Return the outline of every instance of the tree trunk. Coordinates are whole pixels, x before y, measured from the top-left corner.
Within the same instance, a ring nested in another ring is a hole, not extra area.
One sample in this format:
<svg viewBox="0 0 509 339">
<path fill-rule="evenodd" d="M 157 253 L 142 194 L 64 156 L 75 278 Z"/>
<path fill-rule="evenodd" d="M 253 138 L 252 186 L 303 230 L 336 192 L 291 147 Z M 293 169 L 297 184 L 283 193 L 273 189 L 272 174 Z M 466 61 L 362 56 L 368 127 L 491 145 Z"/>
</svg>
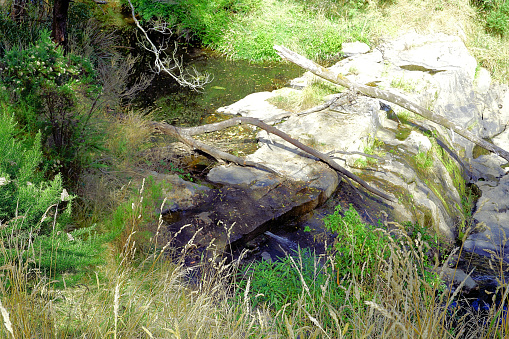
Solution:
<svg viewBox="0 0 509 339">
<path fill-rule="evenodd" d="M 456 125 L 444 117 L 435 113 L 400 96 L 380 89 L 352 82 L 340 74 L 338 75 L 327 68 L 323 67 L 304 57 L 284 47 L 275 45 L 274 48 L 281 57 L 311 72 L 316 75 L 341 86 L 350 88 L 371 97 L 385 100 L 398 105 L 427 119 L 451 130 L 479 146 L 488 150 L 509 161 L 509 152 L 491 143 L 486 141 L 470 132 Z"/>
<path fill-rule="evenodd" d="M 67 24 L 68 12 L 70 0 L 55 0 L 54 3 L 53 13 L 52 30 L 51 36 L 53 40 L 58 46 L 62 46 L 66 51 L 67 47 Z"/>
</svg>

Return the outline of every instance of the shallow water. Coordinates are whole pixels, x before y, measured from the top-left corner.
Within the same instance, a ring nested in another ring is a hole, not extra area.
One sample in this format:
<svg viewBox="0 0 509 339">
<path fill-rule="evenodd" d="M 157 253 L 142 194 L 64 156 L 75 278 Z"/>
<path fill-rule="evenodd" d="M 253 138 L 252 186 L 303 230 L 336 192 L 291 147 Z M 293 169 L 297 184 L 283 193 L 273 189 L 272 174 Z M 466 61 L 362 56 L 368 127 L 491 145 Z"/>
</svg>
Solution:
<svg viewBox="0 0 509 339">
<path fill-rule="evenodd" d="M 214 112 L 217 108 L 231 104 L 252 93 L 264 91 L 271 91 L 285 86 L 290 80 L 303 74 L 303 70 L 299 67 L 289 63 L 268 63 L 256 64 L 241 60 L 229 60 L 208 50 L 193 49 L 187 56 L 186 67 L 191 70 L 193 68 L 202 73 L 209 73 L 213 79 L 199 92 L 180 87 L 168 75 L 159 75 L 154 78 L 150 87 L 138 96 L 136 103 L 138 107 L 151 107 L 155 109 L 157 116 L 163 118 L 169 123 L 179 125 L 199 125 L 206 116 Z"/>
</svg>

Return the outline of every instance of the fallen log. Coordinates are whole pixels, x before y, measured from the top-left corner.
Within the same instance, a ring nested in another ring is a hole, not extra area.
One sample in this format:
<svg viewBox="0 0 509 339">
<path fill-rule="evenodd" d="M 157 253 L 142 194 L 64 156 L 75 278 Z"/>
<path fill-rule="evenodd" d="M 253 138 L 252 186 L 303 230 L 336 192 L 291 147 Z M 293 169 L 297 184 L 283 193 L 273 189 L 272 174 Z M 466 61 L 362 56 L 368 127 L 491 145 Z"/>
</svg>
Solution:
<svg viewBox="0 0 509 339">
<path fill-rule="evenodd" d="M 275 45 L 274 48 L 281 57 L 305 69 L 322 78 L 334 83 L 374 98 L 385 100 L 398 105 L 429 120 L 449 129 L 461 136 L 481 147 L 484 148 L 509 161 L 509 152 L 491 143 L 484 140 L 465 129 L 464 129 L 442 116 L 437 114 L 398 95 L 378 88 L 352 82 L 341 74 L 337 74 L 327 68 L 321 66 L 299 54 L 281 46 Z"/>
<path fill-rule="evenodd" d="M 329 155 L 320 152 L 294 139 L 282 131 L 255 118 L 245 117 L 235 117 L 231 119 L 211 124 L 187 128 L 182 128 L 159 122 L 150 122 L 154 129 L 162 133 L 172 136 L 193 147 L 209 154 L 217 159 L 223 159 L 237 164 L 241 166 L 250 166 L 277 174 L 275 171 L 264 165 L 241 158 L 222 151 L 214 147 L 195 140 L 192 136 L 195 135 L 217 131 L 227 128 L 243 124 L 250 124 L 263 129 L 268 132 L 278 136 L 300 149 L 324 162 L 344 176 L 356 182 L 368 191 L 378 196 L 390 201 L 394 201 L 392 197 L 385 193 L 372 187 L 366 182 L 354 174 L 344 168 L 331 159 Z"/>
</svg>

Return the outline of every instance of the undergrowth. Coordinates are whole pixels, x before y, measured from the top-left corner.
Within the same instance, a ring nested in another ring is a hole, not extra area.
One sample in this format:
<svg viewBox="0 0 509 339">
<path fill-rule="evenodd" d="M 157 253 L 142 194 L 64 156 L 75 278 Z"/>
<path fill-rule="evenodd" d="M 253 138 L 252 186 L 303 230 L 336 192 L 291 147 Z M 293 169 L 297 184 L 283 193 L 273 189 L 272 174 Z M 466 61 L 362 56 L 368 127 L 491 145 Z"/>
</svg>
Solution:
<svg viewBox="0 0 509 339">
<path fill-rule="evenodd" d="M 109 336 L 113 337 L 230 338 L 250 337 L 257 338 L 281 337 L 334 338 L 482 338 L 503 337 L 507 332 L 506 314 L 498 306 L 481 320 L 475 313 L 461 314 L 453 305 L 462 299 L 457 293 L 444 288 L 441 277 L 435 274 L 427 256 L 428 246 L 416 228 L 410 237 L 403 227 L 389 234 L 382 230 L 372 231 L 363 224 L 355 210 L 340 211 L 329 217 L 327 222 L 338 233 L 333 252 L 320 256 L 302 250 L 289 254 L 275 262 L 262 261 L 243 268 L 238 261 L 229 262 L 218 256 L 186 266 L 186 252 L 193 249 L 192 243 L 182 249 L 172 248 L 172 235 L 164 233 L 161 218 L 150 238 L 140 238 L 136 235 L 144 229 L 152 210 L 152 198 L 159 188 L 150 188 L 150 182 L 143 182 L 139 190 L 133 191 L 120 213 L 124 242 L 109 251 L 107 266 L 99 266 L 79 285 L 66 285 L 67 278 L 40 274 L 24 261 L 13 260 L 0 278 L 0 298 L 3 321 L 0 332 L 3 337 L 67 338 Z M 37 260 L 38 250 L 31 245 L 27 254 Z"/>
</svg>

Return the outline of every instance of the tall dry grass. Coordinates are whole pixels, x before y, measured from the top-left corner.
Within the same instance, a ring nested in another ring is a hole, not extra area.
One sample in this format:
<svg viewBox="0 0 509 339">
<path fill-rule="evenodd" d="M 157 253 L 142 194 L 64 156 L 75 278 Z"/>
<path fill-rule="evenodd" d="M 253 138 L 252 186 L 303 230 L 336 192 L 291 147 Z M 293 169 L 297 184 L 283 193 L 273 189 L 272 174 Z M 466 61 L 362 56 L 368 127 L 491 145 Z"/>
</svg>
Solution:
<svg viewBox="0 0 509 339">
<path fill-rule="evenodd" d="M 55 280 L 38 274 L 31 266 L 31 257 L 37 256 L 37 249 L 31 247 L 28 259 L 22 257 L 22 253 L 11 258 L 8 265 L 1 267 L 4 273 L 0 278 L 0 298 L 3 323 L 0 327 L 1 337 L 28 338 L 91 338 L 102 337 L 125 338 L 143 337 L 186 338 L 219 338 L 268 337 L 274 334 L 270 316 L 264 312 L 247 310 L 244 305 L 231 302 L 234 285 L 230 284 L 234 276 L 237 262 L 227 263 L 216 258 L 191 268 L 184 264 L 183 256 L 172 250 L 171 243 L 159 244 L 157 232 L 151 240 L 154 251 L 149 255 L 144 257 L 137 255 L 136 233 L 140 231 L 140 223 L 144 188 L 142 184 L 139 198 L 132 206 L 126 227 L 126 242 L 119 252 L 109 252 L 109 263 L 103 267 L 98 267 L 86 282 L 70 287 L 55 289 Z M 60 283 L 65 283 L 65 277 L 59 277 Z"/>
<path fill-rule="evenodd" d="M 452 302 L 461 296 L 444 288 L 439 279 L 431 280 L 425 278 L 428 246 L 420 238 L 413 240 L 403 235 L 392 240 L 387 247 L 389 256 L 378 259 L 379 271 L 375 279 L 360 281 L 346 277 L 336 288 L 343 290 L 345 297 L 342 304 L 331 304 L 324 295 L 317 297 L 308 306 L 310 294 L 303 275 L 302 258 L 291 258 L 293 270 L 303 283 L 301 296 L 276 312 L 270 305 L 251 306 L 249 295 L 253 290 L 238 291 L 236 285 L 238 261 L 228 263 L 219 256 L 190 267 L 184 264 L 184 251 L 172 249 L 171 242 L 160 243 L 162 220 L 151 241 L 153 251 L 148 255 L 139 257 L 135 234 L 142 228 L 140 211 L 145 189 L 142 185 L 126 224 L 127 235 L 125 243 L 118 253 L 110 253 L 109 264 L 97 268 L 88 281 L 78 285 L 56 289 L 52 277 L 44 277 L 30 266 L 30 261 L 14 257 L 2 268 L 3 274 L 0 278 L 0 309 L 3 321 L 0 327 L 1 337 L 26 338 L 136 338 L 140 337 L 155 338 L 502 338 L 508 333 L 507 316 L 497 308 L 483 318 L 473 313 L 458 313 L 457 309 L 450 308 Z M 329 257 L 324 264 L 323 258 L 315 258 L 315 265 L 331 265 L 334 273 L 334 257 Z M 337 285 L 336 276 L 328 276 L 327 284 Z M 31 248 L 30 256 L 37 256 L 37 249 Z M 503 295 L 506 301 L 509 289 L 505 289 Z M 321 286 L 325 294 L 327 286 Z"/>
</svg>

